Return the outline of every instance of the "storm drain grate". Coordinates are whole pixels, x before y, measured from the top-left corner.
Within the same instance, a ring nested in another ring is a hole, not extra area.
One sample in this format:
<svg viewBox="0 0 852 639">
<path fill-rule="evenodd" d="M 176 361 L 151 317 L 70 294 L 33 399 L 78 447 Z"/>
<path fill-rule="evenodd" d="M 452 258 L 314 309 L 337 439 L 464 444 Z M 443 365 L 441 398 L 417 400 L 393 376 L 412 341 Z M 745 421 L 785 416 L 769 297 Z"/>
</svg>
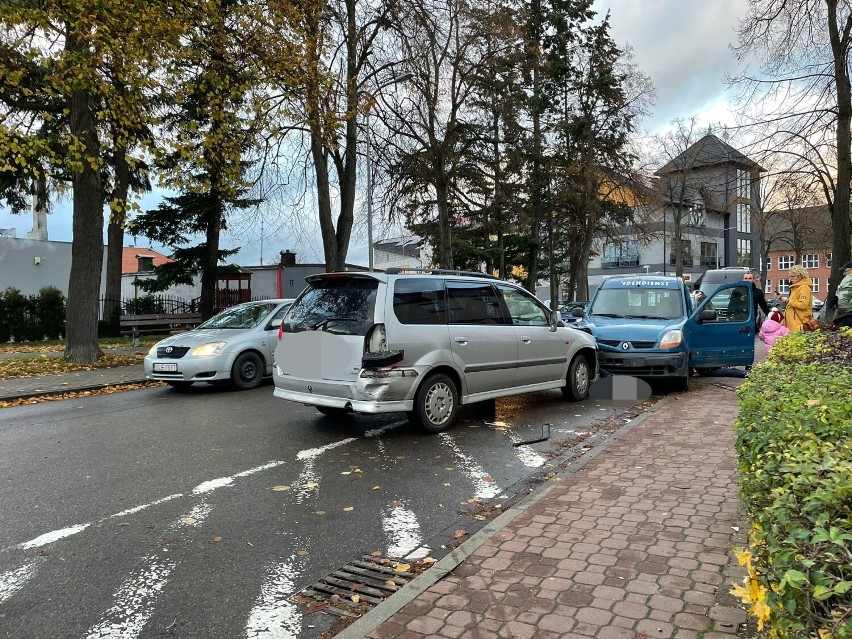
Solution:
<svg viewBox="0 0 852 639">
<path fill-rule="evenodd" d="M 400 563 L 388 558 L 365 555 L 321 579 L 301 592 L 298 601 L 308 607 L 308 612 L 323 612 L 343 617 L 360 617 L 368 610 L 380 603 L 414 578 L 416 574 L 395 569 Z"/>
</svg>

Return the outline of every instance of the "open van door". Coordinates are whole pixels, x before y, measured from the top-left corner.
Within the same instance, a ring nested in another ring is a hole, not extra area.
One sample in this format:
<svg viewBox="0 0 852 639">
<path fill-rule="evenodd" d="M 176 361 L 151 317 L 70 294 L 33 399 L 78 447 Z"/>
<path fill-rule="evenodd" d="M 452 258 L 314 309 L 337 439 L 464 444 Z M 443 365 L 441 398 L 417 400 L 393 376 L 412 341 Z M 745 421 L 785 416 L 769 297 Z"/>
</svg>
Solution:
<svg viewBox="0 0 852 639">
<path fill-rule="evenodd" d="M 742 281 L 722 286 L 695 308 L 684 327 L 689 334 L 688 341 L 691 353 L 691 366 L 695 368 L 711 368 L 752 365 L 754 358 L 754 343 L 756 335 L 753 294 L 753 288 L 749 282 Z"/>
</svg>

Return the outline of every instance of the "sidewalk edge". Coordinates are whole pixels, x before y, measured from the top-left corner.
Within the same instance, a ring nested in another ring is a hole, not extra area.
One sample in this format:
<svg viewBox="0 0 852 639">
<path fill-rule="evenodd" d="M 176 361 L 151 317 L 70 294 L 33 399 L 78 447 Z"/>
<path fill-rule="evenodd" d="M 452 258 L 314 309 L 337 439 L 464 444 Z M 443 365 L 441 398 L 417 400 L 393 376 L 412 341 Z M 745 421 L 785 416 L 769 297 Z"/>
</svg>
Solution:
<svg viewBox="0 0 852 639">
<path fill-rule="evenodd" d="M 361 617 L 335 636 L 335 639 L 360 639 L 374 630 L 397 612 L 455 569 L 494 535 L 499 532 L 525 511 L 534 505 L 556 487 L 554 480 L 549 480 L 537 488 L 473 535 L 463 544 L 444 557 L 397 592 Z M 666 396 L 649 409 L 603 439 L 602 443 L 556 474 L 558 481 L 562 481 L 576 473 L 597 457 L 613 443 L 638 426 L 656 412 L 672 401 L 672 397 Z"/>
<path fill-rule="evenodd" d="M 105 383 L 83 386 L 77 386 L 65 389 L 56 389 L 21 393 L 13 395 L 6 395 L 0 396 L 0 401 L 5 402 L 9 402 L 26 399 L 33 399 L 50 396 L 59 396 L 71 393 L 79 393 L 100 390 L 109 387 L 113 387 L 140 384 L 152 381 L 144 378 L 133 380 L 124 380 L 117 382 Z"/>
</svg>

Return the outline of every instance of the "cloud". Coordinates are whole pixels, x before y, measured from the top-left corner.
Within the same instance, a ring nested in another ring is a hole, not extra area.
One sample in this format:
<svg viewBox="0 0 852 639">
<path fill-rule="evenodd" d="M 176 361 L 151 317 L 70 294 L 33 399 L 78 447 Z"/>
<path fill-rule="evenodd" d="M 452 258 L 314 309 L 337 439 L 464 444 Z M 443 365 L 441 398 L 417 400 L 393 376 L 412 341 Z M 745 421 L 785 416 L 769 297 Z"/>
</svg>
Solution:
<svg viewBox="0 0 852 639">
<path fill-rule="evenodd" d="M 741 0 L 599 0 L 594 6 L 601 14 L 611 10 L 612 35 L 619 45 L 632 45 L 639 69 L 650 77 L 656 89 L 658 98 L 651 118 L 643 124 L 653 131 L 663 128 L 676 118 L 687 118 L 697 114 L 702 122 L 710 122 L 703 113 L 711 104 L 713 114 L 722 112 L 716 105 L 729 102 L 730 97 L 723 82 L 723 74 L 736 72 L 737 61 L 729 46 L 736 41 L 736 30 L 749 5 Z"/>
</svg>

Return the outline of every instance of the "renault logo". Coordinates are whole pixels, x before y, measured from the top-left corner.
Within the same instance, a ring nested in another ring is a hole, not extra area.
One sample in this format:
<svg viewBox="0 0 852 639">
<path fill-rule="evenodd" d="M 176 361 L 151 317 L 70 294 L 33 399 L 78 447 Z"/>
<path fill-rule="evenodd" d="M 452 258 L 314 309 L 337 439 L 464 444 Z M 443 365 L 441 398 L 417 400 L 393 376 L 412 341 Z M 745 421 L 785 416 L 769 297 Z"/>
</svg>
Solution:
<svg viewBox="0 0 852 639">
<path fill-rule="evenodd" d="M 622 342 L 621 346 L 622 350 L 628 350 L 629 348 L 629 343 L 627 342 Z"/>
<path fill-rule="evenodd" d="M 173 349 L 173 347 L 171 346 L 167 346 L 165 350 L 166 353 L 172 353 Z"/>
</svg>

